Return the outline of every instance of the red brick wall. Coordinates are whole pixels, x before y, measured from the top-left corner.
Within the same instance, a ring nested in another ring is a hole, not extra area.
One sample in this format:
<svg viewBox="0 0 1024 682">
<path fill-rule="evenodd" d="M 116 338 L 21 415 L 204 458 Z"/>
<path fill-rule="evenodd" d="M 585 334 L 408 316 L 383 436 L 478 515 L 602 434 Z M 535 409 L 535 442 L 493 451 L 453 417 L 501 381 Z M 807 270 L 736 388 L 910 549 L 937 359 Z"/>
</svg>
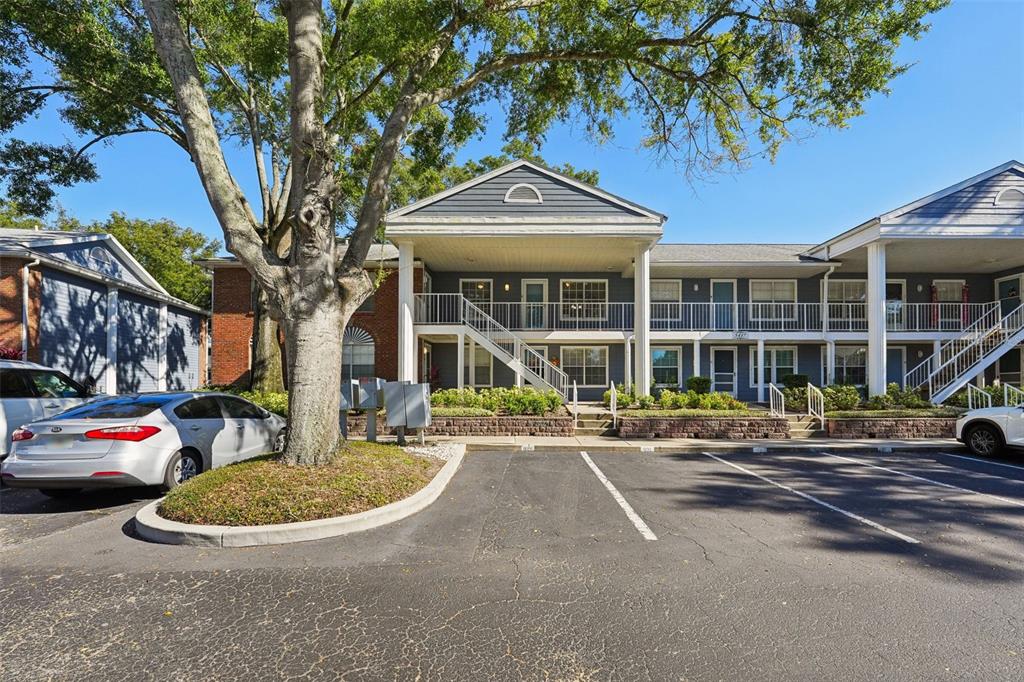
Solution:
<svg viewBox="0 0 1024 682">
<path fill-rule="evenodd" d="M 22 346 L 22 267 L 27 262 L 23 259 L 5 257 L 0 259 L 0 343 L 19 350 Z M 28 359 L 39 361 L 38 338 L 41 272 L 32 268 L 29 272 L 29 300 Z"/>
<path fill-rule="evenodd" d="M 247 381 L 250 361 L 250 339 L 253 328 L 253 318 L 251 304 L 250 275 L 242 268 L 216 268 L 214 274 L 212 337 L 212 380 L 214 384 L 228 384 Z M 397 379 L 397 351 L 398 275 L 395 269 L 387 269 L 388 274 L 375 293 L 373 312 L 355 312 L 348 325 L 363 328 L 374 338 L 376 375 L 388 379 Z M 417 267 L 414 279 L 414 292 L 422 292 L 422 269 Z"/>
</svg>

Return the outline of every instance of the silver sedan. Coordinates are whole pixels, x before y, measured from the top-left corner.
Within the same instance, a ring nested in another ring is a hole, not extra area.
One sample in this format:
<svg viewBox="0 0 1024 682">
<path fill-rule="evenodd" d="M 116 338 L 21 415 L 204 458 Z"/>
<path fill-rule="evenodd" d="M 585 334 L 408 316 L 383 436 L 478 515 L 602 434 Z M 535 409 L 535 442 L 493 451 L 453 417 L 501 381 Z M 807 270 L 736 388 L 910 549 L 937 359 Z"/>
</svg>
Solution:
<svg viewBox="0 0 1024 682">
<path fill-rule="evenodd" d="M 10 487 L 34 488 L 52 496 L 69 495 L 83 488 L 158 485 L 166 491 L 203 471 L 283 449 L 286 432 L 286 420 L 240 397 L 222 393 L 187 392 L 130 395 L 98 400 L 22 427 L 13 433 L 11 453 L 0 467 L 3 482 Z"/>
</svg>

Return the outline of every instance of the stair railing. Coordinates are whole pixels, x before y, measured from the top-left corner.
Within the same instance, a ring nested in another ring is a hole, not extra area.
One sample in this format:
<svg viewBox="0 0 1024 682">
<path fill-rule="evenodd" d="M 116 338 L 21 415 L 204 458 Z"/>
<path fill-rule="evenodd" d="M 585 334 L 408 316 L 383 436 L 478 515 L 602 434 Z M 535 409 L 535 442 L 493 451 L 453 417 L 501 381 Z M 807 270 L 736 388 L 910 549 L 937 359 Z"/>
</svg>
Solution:
<svg viewBox="0 0 1024 682">
<path fill-rule="evenodd" d="M 943 344 L 937 352 L 907 373 L 904 384 L 913 388 L 927 387 L 927 396 L 931 398 L 963 377 L 976 365 L 984 360 L 1009 337 L 1024 328 L 1024 304 L 1005 316 L 1000 317 L 999 308 L 994 306 L 966 329 L 962 335 Z M 932 369 L 936 354 L 940 360 L 938 366 Z M 947 359 L 942 358 L 948 353 L 953 353 Z M 1001 335 L 992 342 L 993 335 Z"/>
<path fill-rule="evenodd" d="M 967 384 L 967 399 L 968 409 L 972 410 L 992 407 L 992 395 L 973 384 Z"/>
<path fill-rule="evenodd" d="M 612 423 L 613 429 L 617 429 L 617 390 L 614 381 L 610 381 L 610 398 L 609 405 L 612 417 Z"/>
<path fill-rule="evenodd" d="M 469 300 L 463 297 L 463 323 L 472 328 L 518 363 L 520 367 L 550 386 L 564 398 L 567 394 L 568 376 L 526 343 Z M 526 357 L 517 356 L 517 351 Z"/>
<path fill-rule="evenodd" d="M 574 431 L 578 426 L 579 409 L 578 404 L 578 391 L 576 381 L 573 379 L 571 392 L 572 398 L 573 423 Z"/>
<path fill-rule="evenodd" d="M 784 395 L 780 389 L 773 383 L 769 383 L 769 409 L 771 416 L 785 418 L 785 400 Z"/>
<path fill-rule="evenodd" d="M 1024 405 L 1024 391 L 1007 383 L 1003 384 L 1004 392 L 1004 406 L 1013 407 Z"/>
<path fill-rule="evenodd" d="M 812 384 L 807 383 L 807 404 L 808 414 L 814 419 L 819 420 L 820 428 L 825 429 L 825 405 L 823 392 Z"/>
</svg>

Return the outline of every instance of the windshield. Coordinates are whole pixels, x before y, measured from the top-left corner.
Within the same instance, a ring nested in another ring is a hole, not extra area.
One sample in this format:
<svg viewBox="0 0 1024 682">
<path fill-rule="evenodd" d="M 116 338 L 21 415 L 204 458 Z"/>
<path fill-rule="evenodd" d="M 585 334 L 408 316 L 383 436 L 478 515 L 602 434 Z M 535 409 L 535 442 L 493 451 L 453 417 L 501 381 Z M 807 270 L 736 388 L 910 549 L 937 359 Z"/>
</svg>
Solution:
<svg viewBox="0 0 1024 682">
<path fill-rule="evenodd" d="M 143 417 L 178 398 L 167 396 L 125 396 L 116 398 L 101 400 L 77 407 L 62 413 L 54 418 L 58 420 L 69 419 L 129 419 Z"/>
</svg>

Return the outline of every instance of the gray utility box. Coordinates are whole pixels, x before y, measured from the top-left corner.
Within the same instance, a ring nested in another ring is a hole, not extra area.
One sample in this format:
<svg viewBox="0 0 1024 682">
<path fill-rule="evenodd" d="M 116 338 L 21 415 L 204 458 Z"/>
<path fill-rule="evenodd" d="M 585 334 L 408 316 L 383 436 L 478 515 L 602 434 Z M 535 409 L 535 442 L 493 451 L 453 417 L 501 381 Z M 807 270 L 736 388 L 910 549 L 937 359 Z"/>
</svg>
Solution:
<svg viewBox="0 0 1024 682">
<path fill-rule="evenodd" d="M 430 427 L 431 423 L 431 416 L 429 395 L 430 389 L 429 384 L 415 384 L 404 382 L 385 382 L 383 390 L 384 400 L 387 413 L 387 425 L 393 427 L 420 428 Z"/>
</svg>

